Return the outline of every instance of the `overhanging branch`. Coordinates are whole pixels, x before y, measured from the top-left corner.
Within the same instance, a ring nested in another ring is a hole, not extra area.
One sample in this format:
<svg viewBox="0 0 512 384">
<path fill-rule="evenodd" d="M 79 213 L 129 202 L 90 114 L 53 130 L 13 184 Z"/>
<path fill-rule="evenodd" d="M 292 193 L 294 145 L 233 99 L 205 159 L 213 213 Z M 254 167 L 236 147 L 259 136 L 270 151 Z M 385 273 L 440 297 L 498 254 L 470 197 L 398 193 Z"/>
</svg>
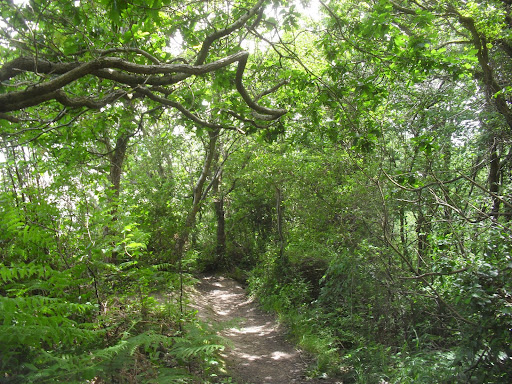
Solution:
<svg viewBox="0 0 512 384">
<path fill-rule="evenodd" d="M 25 72 L 36 72 L 41 75 L 60 75 L 52 79 L 29 87 L 24 90 L 11 92 L 0 95 L 0 110 L 0 118 L 16 119 L 4 114 L 10 112 L 38 105 L 51 100 L 55 100 L 66 106 L 98 109 L 114 101 L 129 92 L 128 90 L 117 90 L 102 99 L 95 99 L 91 97 L 82 97 L 70 98 L 61 88 L 89 75 L 111 80 L 121 85 L 131 87 L 153 100 L 168 106 L 176 108 L 197 123 L 215 129 L 220 126 L 203 121 L 180 104 L 168 99 L 156 95 L 147 89 L 145 85 L 152 85 L 160 87 L 177 83 L 193 75 L 203 75 L 226 67 L 233 63 L 238 62 L 235 81 L 237 90 L 247 105 L 254 111 L 257 119 L 268 121 L 276 120 L 287 112 L 285 109 L 275 109 L 261 106 L 250 96 L 243 83 L 243 76 L 249 55 L 246 51 L 241 51 L 210 63 L 199 65 L 191 65 L 183 63 L 171 64 L 154 64 L 150 65 L 136 64 L 117 57 L 104 57 L 84 63 L 51 63 L 46 60 L 38 60 L 34 58 L 18 58 L 4 65 L 0 70 L 0 80 L 6 80 Z M 256 100 L 263 96 L 275 91 L 286 82 L 281 82 L 263 94 L 258 96 Z M 173 91 L 161 92 L 167 95 Z"/>
</svg>

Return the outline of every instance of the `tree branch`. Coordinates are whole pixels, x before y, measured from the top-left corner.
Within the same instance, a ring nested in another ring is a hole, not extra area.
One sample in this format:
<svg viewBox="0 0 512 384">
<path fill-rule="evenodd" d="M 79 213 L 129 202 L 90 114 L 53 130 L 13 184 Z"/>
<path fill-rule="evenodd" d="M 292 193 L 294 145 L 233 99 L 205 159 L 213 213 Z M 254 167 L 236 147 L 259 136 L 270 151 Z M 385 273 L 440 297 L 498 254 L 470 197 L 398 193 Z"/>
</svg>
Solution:
<svg viewBox="0 0 512 384">
<path fill-rule="evenodd" d="M 13 123 L 19 123 L 23 121 L 23 120 L 18 118 L 14 116 L 9 115 L 4 113 L 0 113 L 0 120 L 6 120 Z"/>
<path fill-rule="evenodd" d="M 236 87 L 238 91 L 248 106 L 252 109 L 264 115 L 268 115 L 270 118 L 270 120 L 275 120 L 288 112 L 284 109 L 273 109 L 261 106 L 252 100 L 246 89 L 243 84 L 243 75 L 247 62 L 248 54 L 243 56 L 238 63 L 238 66 L 236 74 Z M 261 116 L 257 117 L 261 119 L 266 119 Z"/>
<path fill-rule="evenodd" d="M 45 102 L 54 99 L 65 105 L 75 107 L 82 106 L 97 109 L 122 96 L 126 91 L 117 91 L 100 101 L 89 98 L 68 98 L 62 90 L 63 87 L 75 81 L 88 75 L 94 75 L 101 78 L 107 78 L 118 83 L 135 87 L 142 93 L 154 100 L 178 109 L 185 115 L 197 123 L 212 128 L 219 128 L 220 126 L 205 122 L 194 115 L 180 104 L 157 96 L 141 85 L 167 85 L 177 83 L 192 75 L 200 75 L 212 72 L 238 61 L 235 83 L 238 91 L 248 106 L 257 112 L 257 119 L 269 121 L 277 119 L 286 113 L 286 109 L 274 109 L 261 106 L 254 101 L 248 93 L 243 83 L 243 74 L 246 66 L 249 52 L 241 51 L 208 64 L 200 65 L 190 65 L 182 63 L 174 64 L 145 65 L 135 64 L 117 57 L 105 57 L 84 63 L 52 63 L 45 60 L 40 60 L 25 58 L 18 58 L 4 65 L 0 70 L 0 80 L 4 80 L 18 75 L 23 72 L 34 72 L 45 74 L 60 74 L 60 76 L 37 85 L 28 86 L 25 90 L 0 94 L 0 113 L 14 111 L 37 105 Z M 280 83 L 265 94 L 278 89 L 284 83 Z M 154 75 L 166 75 L 161 77 L 154 77 Z M 126 72 L 114 71 L 115 68 Z"/>
<path fill-rule="evenodd" d="M 238 19 L 233 23 L 227 27 L 221 30 L 215 32 L 208 36 L 204 41 L 196 59 L 195 64 L 198 65 L 202 65 L 206 59 L 210 49 L 211 45 L 217 40 L 230 34 L 236 30 L 240 28 L 251 18 L 258 13 L 260 9 L 266 0 L 258 0 L 256 4 L 244 15 Z"/>
<path fill-rule="evenodd" d="M 154 94 L 148 89 L 144 87 L 140 87 L 136 90 L 150 99 L 163 105 L 174 108 L 181 112 L 185 116 L 195 123 L 202 127 L 213 129 L 221 129 L 226 127 L 219 124 L 213 123 L 203 120 L 186 108 L 181 104 L 177 102 Z"/>
</svg>

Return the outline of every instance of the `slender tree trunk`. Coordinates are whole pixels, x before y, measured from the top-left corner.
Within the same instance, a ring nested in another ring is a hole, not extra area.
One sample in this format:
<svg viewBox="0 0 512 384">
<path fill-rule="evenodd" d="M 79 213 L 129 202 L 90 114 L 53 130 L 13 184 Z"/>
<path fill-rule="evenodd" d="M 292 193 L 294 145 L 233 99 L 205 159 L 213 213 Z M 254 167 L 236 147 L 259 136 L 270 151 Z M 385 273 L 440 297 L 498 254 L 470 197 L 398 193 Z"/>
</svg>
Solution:
<svg viewBox="0 0 512 384">
<path fill-rule="evenodd" d="M 20 170 L 19 163 L 14 147 L 12 147 L 11 150 L 12 156 L 12 160 L 14 165 L 14 169 L 18 183 L 19 190 L 21 191 L 21 196 L 22 202 L 26 202 L 27 201 L 26 196 L 24 191 L 25 183 L 22 170 Z"/>
<path fill-rule="evenodd" d="M 177 236 L 174 251 L 174 255 L 178 261 L 178 267 L 180 279 L 180 292 L 179 301 L 180 313 L 183 313 L 184 308 L 184 304 L 183 300 L 184 296 L 183 267 L 183 255 L 185 250 L 185 246 L 187 242 L 191 232 L 194 227 L 197 214 L 199 212 L 201 204 L 205 197 L 208 191 L 208 187 L 204 192 L 204 186 L 212 164 L 216 151 L 216 144 L 221 130 L 217 130 L 209 132 L 209 144 L 206 151 L 206 155 L 201 174 L 193 190 L 193 199 L 192 206 L 187 216 L 183 227 L 181 231 Z M 180 320 L 179 326 L 181 331 L 182 324 Z"/>
<path fill-rule="evenodd" d="M 417 271 L 420 275 L 425 268 L 427 263 L 428 253 L 429 248 L 428 237 L 430 230 L 430 224 L 425 216 L 422 206 L 418 210 L 418 215 L 416 224 L 417 246 Z"/>
<path fill-rule="evenodd" d="M 402 246 L 402 251 L 405 256 L 408 252 L 407 243 L 406 222 L 405 211 L 404 207 L 401 207 L 399 211 L 400 227 L 400 238 Z"/>
<path fill-rule="evenodd" d="M 118 219 L 119 199 L 123 166 L 125 159 L 129 141 L 133 134 L 134 133 L 121 133 L 119 137 L 116 140 L 115 146 L 113 149 L 108 139 L 104 142 L 109 153 L 108 158 L 110 163 L 109 168 L 109 175 L 108 177 L 110 193 L 107 200 L 110 202 L 110 217 L 111 223 L 115 223 Z M 111 224 L 107 224 L 103 229 L 103 236 L 114 235 L 116 233 Z M 112 263 L 116 263 L 118 258 L 118 252 L 113 249 L 111 257 L 107 261 Z M 114 242 L 112 242 L 112 247 L 114 248 Z"/>
<path fill-rule="evenodd" d="M 226 242 L 225 221 L 224 200 L 224 196 L 221 194 L 214 202 L 214 206 L 217 224 L 216 235 L 216 257 L 217 265 L 224 266 L 226 259 Z"/>
<path fill-rule="evenodd" d="M 187 242 L 190 234 L 195 224 L 196 216 L 200 209 L 201 203 L 205 196 L 204 193 L 204 186 L 212 164 L 216 150 L 216 145 L 220 131 L 216 130 L 209 133 L 209 142 L 203 167 L 201 174 L 195 186 L 194 185 L 192 207 L 188 213 L 181 231 L 178 235 L 176 240 L 174 252 L 175 256 L 180 263 L 184 252 L 186 242 Z"/>
<path fill-rule="evenodd" d="M 226 266 L 226 244 L 225 221 L 224 201 L 225 197 L 221 190 L 222 178 L 222 173 L 221 164 L 219 163 L 220 157 L 220 150 L 221 142 L 217 149 L 214 157 L 214 161 L 219 170 L 217 175 L 212 176 L 214 177 L 212 182 L 213 187 L 212 187 L 215 198 L 213 202 L 213 206 L 216 220 L 216 236 L 215 263 L 215 268 L 224 267 Z"/>
<path fill-rule="evenodd" d="M 8 164 L 5 168 L 5 170 L 10 180 L 11 184 L 8 188 L 7 182 L 7 178 L 3 178 L 4 182 L 4 187 L 6 191 L 10 188 L 14 197 L 16 203 L 16 207 L 20 207 L 20 202 L 18 196 L 18 192 L 16 182 L 12 171 L 12 167 Z M 10 155 L 9 151 L 6 146 L 6 152 L 5 150 L 4 155 L 8 161 L 10 159 Z"/>
<path fill-rule="evenodd" d="M 280 258 L 283 262 L 285 256 L 284 254 L 285 244 L 283 228 L 283 213 L 284 209 L 282 192 L 280 188 L 276 187 L 276 206 L 277 224 L 277 228 L 279 243 L 279 250 Z"/>
<path fill-rule="evenodd" d="M 123 164 L 125 159 L 128 143 L 132 135 L 124 134 L 117 138 L 115 147 L 109 156 L 110 164 L 109 180 L 111 184 L 110 188 L 113 194 L 113 198 L 116 199 L 119 197 L 120 191 L 122 171 Z"/>
<path fill-rule="evenodd" d="M 500 163 L 498 153 L 497 144 L 497 140 L 498 139 L 494 138 L 491 148 L 490 160 L 489 177 L 488 176 L 489 189 L 494 195 L 498 195 L 499 191 L 499 185 Z M 491 210 L 491 215 L 495 221 L 498 217 L 500 208 L 500 199 L 493 197 L 493 204 Z"/>
</svg>

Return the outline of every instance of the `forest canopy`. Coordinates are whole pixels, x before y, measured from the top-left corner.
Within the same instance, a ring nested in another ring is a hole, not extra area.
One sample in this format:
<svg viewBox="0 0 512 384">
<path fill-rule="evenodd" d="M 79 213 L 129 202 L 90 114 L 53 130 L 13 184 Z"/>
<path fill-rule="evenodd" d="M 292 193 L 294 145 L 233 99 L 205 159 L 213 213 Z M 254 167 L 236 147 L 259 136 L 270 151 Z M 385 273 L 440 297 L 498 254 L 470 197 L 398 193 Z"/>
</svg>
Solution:
<svg viewBox="0 0 512 384">
<path fill-rule="evenodd" d="M 310 376 L 336 377 L 348 383 L 508 383 L 512 381 L 512 183 L 512 3 L 506 0 L 370 1 L 209 0 L 205 1 L 143 0 L 5 0 L 0 5 L 0 383 L 71 383 L 230 382 L 218 372 L 222 341 L 194 316 L 188 305 L 188 290 L 199 273 L 225 273 L 243 282 L 266 310 L 277 312 L 297 344 L 317 357 Z"/>
</svg>

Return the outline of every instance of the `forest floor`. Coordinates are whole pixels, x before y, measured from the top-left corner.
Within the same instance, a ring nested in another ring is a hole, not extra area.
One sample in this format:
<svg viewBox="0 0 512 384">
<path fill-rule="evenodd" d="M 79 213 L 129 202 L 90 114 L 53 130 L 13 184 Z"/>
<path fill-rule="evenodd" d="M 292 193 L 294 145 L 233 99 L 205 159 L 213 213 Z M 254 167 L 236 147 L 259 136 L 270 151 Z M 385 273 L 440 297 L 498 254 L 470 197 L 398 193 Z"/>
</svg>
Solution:
<svg viewBox="0 0 512 384">
<path fill-rule="evenodd" d="M 221 276 L 204 276 L 196 286 L 196 290 L 191 299 L 191 306 L 198 311 L 199 318 L 217 327 L 224 324 L 224 329 L 220 331 L 220 335 L 228 341 L 228 346 L 222 354 L 229 376 L 233 378 L 237 384 L 297 384 L 302 383 L 315 384 L 341 383 L 330 379 L 316 379 L 308 378 L 306 374 L 311 361 L 304 352 L 299 350 L 284 337 L 286 333 L 284 327 L 278 324 L 275 317 L 261 310 L 256 303 L 247 295 L 245 290 L 237 281 Z"/>
</svg>

